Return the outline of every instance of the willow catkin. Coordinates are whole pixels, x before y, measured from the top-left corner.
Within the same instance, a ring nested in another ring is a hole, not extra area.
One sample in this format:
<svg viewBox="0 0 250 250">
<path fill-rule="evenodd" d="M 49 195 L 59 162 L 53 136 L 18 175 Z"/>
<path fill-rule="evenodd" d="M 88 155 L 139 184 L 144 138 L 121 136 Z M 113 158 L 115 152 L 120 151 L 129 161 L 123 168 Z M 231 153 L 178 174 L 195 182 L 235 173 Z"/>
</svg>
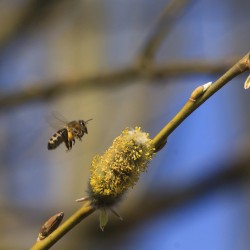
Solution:
<svg viewBox="0 0 250 250">
<path fill-rule="evenodd" d="M 112 206 L 118 202 L 126 191 L 137 183 L 141 173 L 147 169 L 148 162 L 151 160 L 154 152 L 152 142 L 147 133 L 141 131 L 141 130 L 138 126 L 134 129 L 126 128 L 113 142 L 112 146 L 101 156 L 96 156 L 93 158 L 90 170 L 91 174 L 89 180 L 89 198 L 93 204 L 104 213 L 106 213 L 105 209 Z"/>
</svg>

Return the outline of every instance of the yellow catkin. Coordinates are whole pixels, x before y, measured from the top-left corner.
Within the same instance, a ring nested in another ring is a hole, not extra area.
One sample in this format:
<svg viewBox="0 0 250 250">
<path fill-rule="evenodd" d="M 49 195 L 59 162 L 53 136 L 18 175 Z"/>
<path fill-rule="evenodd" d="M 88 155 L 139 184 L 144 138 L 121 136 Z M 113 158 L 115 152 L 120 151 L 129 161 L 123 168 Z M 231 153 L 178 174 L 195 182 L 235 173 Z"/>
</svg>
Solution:
<svg viewBox="0 0 250 250">
<path fill-rule="evenodd" d="M 154 151 L 154 149 L 147 133 L 141 131 L 141 130 L 138 126 L 134 129 L 126 128 L 113 142 L 112 146 L 105 152 L 103 156 L 95 156 L 92 161 L 91 168 L 91 173 L 89 181 L 89 190 L 90 198 L 97 207 L 105 207 L 110 206 L 117 202 L 125 192 L 136 184 L 142 171 L 143 173 L 147 168 L 148 163 L 152 158 Z"/>
</svg>

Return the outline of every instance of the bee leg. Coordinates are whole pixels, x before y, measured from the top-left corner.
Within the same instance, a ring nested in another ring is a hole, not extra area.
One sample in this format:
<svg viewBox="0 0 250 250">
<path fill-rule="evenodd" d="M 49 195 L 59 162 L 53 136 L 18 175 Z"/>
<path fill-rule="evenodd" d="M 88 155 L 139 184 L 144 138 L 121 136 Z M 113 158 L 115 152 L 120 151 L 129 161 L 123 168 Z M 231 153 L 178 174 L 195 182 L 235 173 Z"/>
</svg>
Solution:
<svg viewBox="0 0 250 250">
<path fill-rule="evenodd" d="M 73 145 L 75 144 L 75 139 L 72 139 Z"/>
<path fill-rule="evenodd" d="M 69 151 L 70 150 L 70 146 L 68 141 L 65 141 L 65 145 L 67 149 L 66 151 Z"/>
<path fill-rule="evenodd" d="M 69 151 L 72 147 L 72 141 L 67 139 L 64 141 L 64 142 L 67 149 L 66 151 Z"/>
<path fill-rule="evenodd" d="M 72 140 L 69 140 L 68 142 L 68 146 L 69 146 L 68 150 L 71 150 L 72 146 Z"/>
<path fill-rule="evenodd" d="M 82 139 L 82 137 L 78 135 L 77 138 L 80 142 Z"/>
</svg>

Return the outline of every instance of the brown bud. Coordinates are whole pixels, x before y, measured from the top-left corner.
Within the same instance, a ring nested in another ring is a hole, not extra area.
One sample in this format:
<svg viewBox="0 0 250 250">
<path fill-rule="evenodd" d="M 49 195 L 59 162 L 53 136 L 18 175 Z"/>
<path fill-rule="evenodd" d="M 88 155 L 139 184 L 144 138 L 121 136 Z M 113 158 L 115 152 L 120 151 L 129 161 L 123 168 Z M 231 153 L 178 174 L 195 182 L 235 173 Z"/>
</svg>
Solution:
<svg viewBox="0 0 250 250">
<path fill-rule="evenodd" d="M 38 235 L 37 241 L 40 241 L 44 239 L 48 236 L 54 231 L 57 229 L 61 222 L 63 218 L 64 214 L 65 213 L 61 212 L 54 215 L 44 223 L 40 230 L 39 234 Z"/>
</svg>

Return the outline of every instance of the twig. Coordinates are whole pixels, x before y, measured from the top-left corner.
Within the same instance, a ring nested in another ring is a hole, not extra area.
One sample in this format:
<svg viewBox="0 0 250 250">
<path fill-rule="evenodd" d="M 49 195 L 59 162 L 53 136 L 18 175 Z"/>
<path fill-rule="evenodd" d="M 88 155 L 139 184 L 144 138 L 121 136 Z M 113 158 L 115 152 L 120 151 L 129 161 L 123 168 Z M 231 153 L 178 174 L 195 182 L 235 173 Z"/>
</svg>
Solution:
<svg viewBox="0 0 250 250">
<path fill-rule="evenodd" d="M 84 219 L 95 211 L 95 209 L 87 200 L 82 207 L 77 211 L 60 226 L 52 233 L 46 238 L 44 240 L 38 241 L 34 244 L 31 250 L 43 250 L 48 249 L 52 246 L 69 231 Z"/>
<path fill-rule="evenodd" d="M 192 92 L 191 97 L 177 115 L 153 138 L 153 143 L 157 151 L 161 149 L 165 145 L 167 138 L 186 118 L 204 102 L 227 83 L 232 79 L 241 73 L 250 69 L 250 52 L 238 62 L 221 77 L 209 87 L 205 90 L 203 85 L 199 87 Z M 71 216 L 70 218 L 59 227 L 48 237 L 41 241 L 36 243 L 32 248 L 32 250 L 36 250 L 38 249 L 42 250 L 47 249 L 54 244 L 65 234 L 75 226 L 82 220 L 89 215 L 95 211 L 95 207 L 93 207 L 87 200 L 85 205 Z"/>
<path fill-rule="evenodd" d="M 138 79 L 151 79 L 164 78 L 177 75 L 190 74 L 214 74 L 223 72 L 229 68 L 236 60 L 225 60 L 222 62 L 201 62 L 197 61 L 191 62 L 179 62 L 171 63 L 171 65 L 165 64 L 150 67 L 146 70 L 142 72 L 141 70 L 133 68 L 126 68 L 119 70 L 96 74 L 90 76 L 80 77 L 72 79 L 68 79 L 44 84 L 33 84 L 26 88 L 15 93 L 7 94 L 0 94 L 0 111 L 3 111 L 4 109 L 14 107 L 35 101 L 42 100 L 48 100 L 66 93 L 72 92 L 81 89 L 85 90 L 97 87 L 119 87 L 123 84 L 130 82 L 131 84 Z"/>
<path fill-rule="evenodd" d="M 171 0 L 167 5 L 161 14 L 150 34 L 143 47 L 139 55 L 138 62 L 137 62 L 140 67 L 148 66 L 152 60 L 158 48 L 159 48 L 165 37 L 169 32 L 180 15 L 184 10 L 191 2 L 191 0 Z"/>
<path fill-rule="evenodd" d="M 44 14 L 58 2 L 56 1 L 52 1 L 46 0 L 42 1 L 38 0 L 31 0 L 24 4 L 17 13 L 12 13 L 13 18 L 14 19 L 9 22 L 5 22 L 4 25 L 4 31 L 6 32 L 1 32 L 0 35 L 0 51 L 10 44 L 10 42 L 14 40 L 21 34 L 22 34 L 35 27 L 33 26 L 37 25 L 38 20 L 41 21 L 46 15 Z"/>
<path fill-rule="evenodd" d="M 156 149 L 159 150 L 165 145 L 168 137 L 186 118 L 203 103 L 216 92 L 232 79 L 238 75 L 250 69 L 250 53 L 248 53 L 240 60 L 230 69 L 222 76 L 215 82 L 203 93 L 194 100 L 194 96 L 198 88 L 192 93 L 190 98 L 183 107 L 176 115 L 153 139 L 153 143 Z"/>
</svg>

